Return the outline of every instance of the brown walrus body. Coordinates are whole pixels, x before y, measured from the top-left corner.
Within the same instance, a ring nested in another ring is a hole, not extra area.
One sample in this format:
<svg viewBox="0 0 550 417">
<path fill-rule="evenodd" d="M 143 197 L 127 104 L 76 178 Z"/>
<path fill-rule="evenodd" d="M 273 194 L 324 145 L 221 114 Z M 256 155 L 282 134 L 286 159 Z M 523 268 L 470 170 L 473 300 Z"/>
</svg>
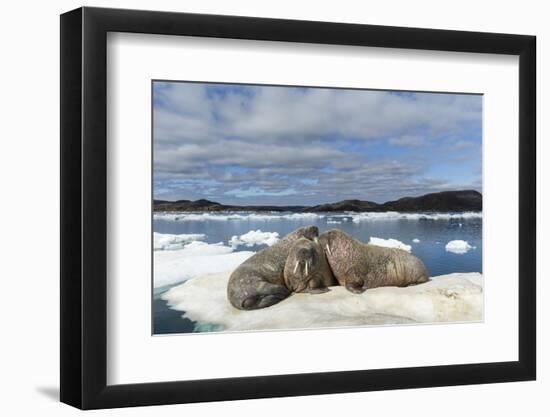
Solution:
<svg viewBox="0 0 550 417">
<path fill-rule="evenodd" d="M 293 292 L 323 293 L 328 291 L 327 287 L 339 284 L 334 277 L 326 258 L 323 250 L 316 237 L 313 241 L 305 238 L 300 238 L 293 243 L 284 267 L 284 280 L 288 289 Z"/>
<path fill-rule="evenodd" d="M 367 289 L 385 286 L 396 286 L 401 287 L 428 282 L 428 273 L 421 260 L 404 250 L 377 246 L 360 242 L 339 230 L 335 229 L 324 233 L 318 239 L 325 251 L 328 262 L 337 281 L 351 292 L 360 293 Z"/>
<path fill-rule="evenodd" d="M 234 270 L 228 282 L 227 295 L 231 304 L 238 309 L 247 310 L 263 308 L 273 305 L 288 297 L 291 293 L 284 281 L 284 268 L 292 245 L 296 240 L 303 238 L 311 240 L 318 237 L 318 228 L 314 226 L 300 228 L 285 236 L 282 240 L 270 247 L 261 250 L 245 261 Z"/>
</svg>

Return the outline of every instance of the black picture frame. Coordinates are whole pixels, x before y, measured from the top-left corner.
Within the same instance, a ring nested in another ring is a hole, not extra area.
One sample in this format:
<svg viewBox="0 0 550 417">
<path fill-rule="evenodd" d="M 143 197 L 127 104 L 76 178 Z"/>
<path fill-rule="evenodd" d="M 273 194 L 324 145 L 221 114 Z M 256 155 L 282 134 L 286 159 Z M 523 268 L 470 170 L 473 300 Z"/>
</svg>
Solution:
<svg viewBox="0 0 550 417">
<path fill-rule="evenodd" d="M 61 309 L 61 401 L 81 409 L 89 409 L 322 394 L 532 380 L 536 378 L 536 43 L 535 36 L 304 21 L 83 7 L 61 15 Z M 519 327 L 519 361 L 489 363 L 281 375 L 119 385 L 106 384 L 107 366 L 107 284 L 107 180 L 106 41 L 108 32 L 120 32 L 328 44 L 516 55 L 519 59 Z"/>
</svg>

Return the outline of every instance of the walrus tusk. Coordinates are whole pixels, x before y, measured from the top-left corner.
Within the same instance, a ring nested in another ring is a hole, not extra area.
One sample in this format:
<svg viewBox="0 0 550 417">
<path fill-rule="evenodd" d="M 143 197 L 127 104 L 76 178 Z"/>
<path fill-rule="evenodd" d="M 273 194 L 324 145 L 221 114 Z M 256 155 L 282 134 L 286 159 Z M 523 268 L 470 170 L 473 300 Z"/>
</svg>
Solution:
<svg viewBox="0 0 550 417">
<path fill-rule="evenodd" d="M 297 270 L 299 263 L 300 262 L 296 261 L 295 266 L 293 272 L 295 274 Z"/>
<path fill-rule="evenodd" d="M 317 243 L 318 243 L 318 237 L 314 237 L 314 242 Z"/>
<path fill-rule="evenodd" d="M 308 274 L 308 268 L 309 262 L 307 261 L 305 261 L 305 275 L 307 278 Z"/>
<path fill-rule="evenodd" d="M 330 247 L 327 243 L 326 248 L 326 249 L 329 255 L 332 256 L 331 249 L 330 251 Z"/>
</svg>

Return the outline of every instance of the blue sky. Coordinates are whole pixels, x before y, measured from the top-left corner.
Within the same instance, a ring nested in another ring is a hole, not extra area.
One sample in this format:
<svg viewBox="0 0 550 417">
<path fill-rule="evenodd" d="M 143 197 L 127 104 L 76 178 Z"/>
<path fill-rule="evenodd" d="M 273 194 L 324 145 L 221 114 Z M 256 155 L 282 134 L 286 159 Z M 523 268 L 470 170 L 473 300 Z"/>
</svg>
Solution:
<svg viewBox="0 0 550 417">
<path fill-rule="evenodd" d="M 379 202 L 444 190 L 481 189 L 482 95 L 420 93 L 320 88 L 284 87 L 154 81 L 153 88 L 154 198 L 167 200 L 204 198 L 227 204 L 309 205 L 346 199 L 359 199 Z"/>
</svg>

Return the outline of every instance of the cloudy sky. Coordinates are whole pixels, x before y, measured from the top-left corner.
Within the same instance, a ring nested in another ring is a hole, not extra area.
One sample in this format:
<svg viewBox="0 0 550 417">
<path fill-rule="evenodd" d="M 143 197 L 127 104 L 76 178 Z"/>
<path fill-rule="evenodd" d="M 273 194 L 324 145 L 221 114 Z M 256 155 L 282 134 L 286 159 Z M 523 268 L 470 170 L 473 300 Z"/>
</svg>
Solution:
<svg viewBox="0 0 550 417">
<path fill-rule="evenodd" d="M 251 204 L 306 205 L 350 199 L 359 199 L 380 202 L 442 190 L 473 189 L 481 190 L 482 97 L 478 95 L 445 94 L 315 88 L 279 87 L 154 81 L 153 91 L 154 198 L 167 200 L 204 198 L 227 204 Z"/>
</svg>

